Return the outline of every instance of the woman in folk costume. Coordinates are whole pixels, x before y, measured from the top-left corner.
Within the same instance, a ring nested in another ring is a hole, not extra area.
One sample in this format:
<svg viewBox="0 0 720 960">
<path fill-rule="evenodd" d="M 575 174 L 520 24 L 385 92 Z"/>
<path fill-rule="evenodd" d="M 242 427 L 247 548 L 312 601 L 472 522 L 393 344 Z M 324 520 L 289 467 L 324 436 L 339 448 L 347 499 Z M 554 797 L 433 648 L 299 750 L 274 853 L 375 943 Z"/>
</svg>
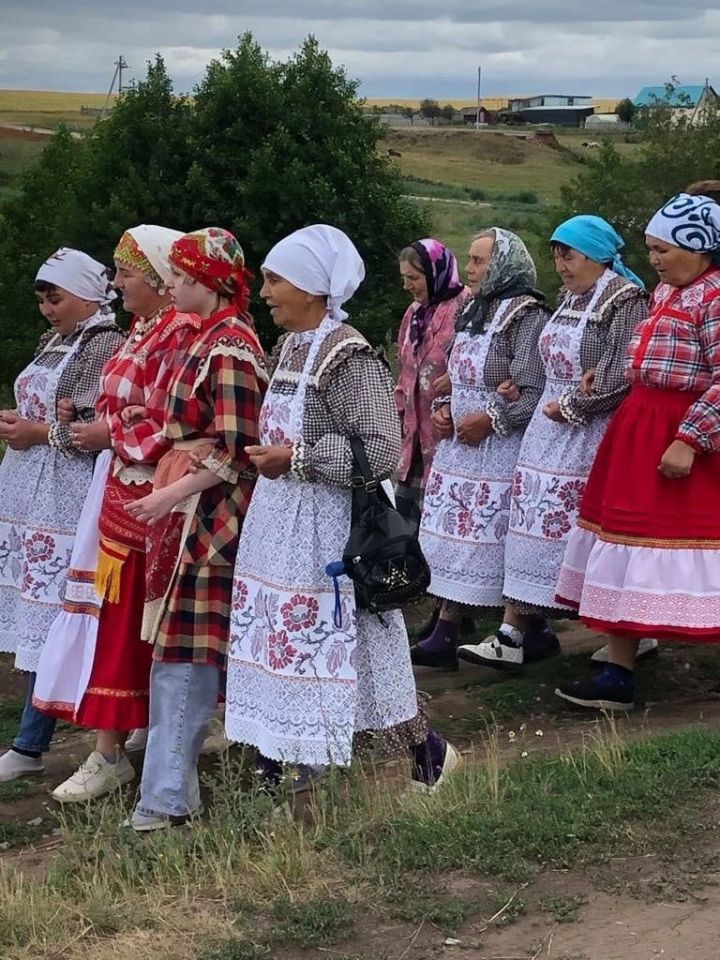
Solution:
<svg viewBox="0 0 720 960">
<path fill-rule="evenodd" d="M 557 589 L 561 602 L 576 607 L 585 623 L 611 636 L 608 661 L 602 674 L 590 681 L 571 681 L 555 691 L 565 700 L 584 707 L 626 711 L 634 706 L 633 662 L 640 638 L 649 634 L 668 641 L 720 643 L 720 521 L 716 502 L 720 481 L 720 206 L 708 197 L 679 194 L 658 211 L 645 229 L 650 261 L 661 279 L 652 296 L 649 317 L 638 327 L 630 348 L 629 378 L 632 390 L 614 417 L 597 454 L 583 498 L 577 527 L 570 538 Z"/>
<path fill-rule="evenodd" d="M 292 233 L 273 248 L 264 262 L 262 295 L 268 303 L 275 323 L 287 331 L 260 416 L 260 444 L 248 450 L 260 476 L 243 528 L 236 564 L 231 619 L 226 716 L 228 737 L 257 747 L 261 772 L 271 784 L 279 778 L 282 763 L 349 765 L 357 733 L 376 731 L 379 745 L 391 738 L 414 751 L 413 779 L 420 788 L 434 788 L 458 761 L 454 749 L 430 730 L 419 711 L 402 614 L 397 610 L 379 617 L 357 609 L 351 581 L 340 581 L 338 599 L 325 567 L 341 558 L 350 533 L 352 459 L 349 436 L 361 437 L 374 475 L 389 479 L 397 464 L 400 434 L 391 377 L 364 337 L 346 323 L 342 304 L 352 296 L 364 277 L 364 265 L 349 237 L 336 228 L 319 224 Z"/>
<path fill-rule="evenodd" d="M 92 419 L 104 364 L 122 343 L 124 335 L 117 326 L 110 306 L 115 296 L 105 267 L 81 251 L 62 247 L 42 265 L 33 284 L 40 309 L 52 329 L 43 335 L 36 355 L 15 381 L 16 409 L 0 411 L 0 438 L 9 445 L 0 467 L 2 502 L 0 509 L 0 650 L 15 652 L 15 668 L 29 672 L 26 704 L 12 749 L 0 757 L 0 782 L 44 770 L 41 755 L 49 749 L 55 722 L 32 707 L 35 672 L 50 625 L 60 611 L 79 515 L 93 475 L 94 455 L 75 449 L 68 427 L 57 418 L 61 400 L 73 402 L 81 421 Z"/>
<path fill-rule="evenodd" d="M 200 328 L 199 318 L 177 312 L 170 301 L 168 256 L 171 244 L 183 234 L 159 226 L 145 225 L 126 231 L 115 251 L 116 283 L 127 310 L 135 315 L 127 342 L 105 367 L 95 423 L 71 426 L 79 449 L 109 449 L 103 458 L 104 475 L 98 474 L 84 506 L 63 611 L 53 625 L 39 667 L 34 702 L 39 709 L 82 726 L 99 730 L 95 749 L 77 771 L 54 791 L 53 797 L 61 802 L 92 799 L 134 778 L 134 771 L 123 750 L 128 730 L 147 726 L 151 647 L 140 640 L 145 588 L 145 524 L 129 516 L 124 506 L 150 493 L 155 465 L 170 444 L 162 435 L 163 413 L 170 379 Z M 139 423 L 131 422 L 124 412 L 131 405 L 144 405 L 147 414 Z"/>
<path fill-rule="evenodd" d="M 537 279 L 535 264 L 520 237 L 497 227 L 477 235 L 470 246 L 466 273 L 474 296 L 459 315 L 448 365 L 452 395 L 436 398 L 434 417 L 438 434 L 444 438 L 437 449 L 426 491 L 419 539 L 433 575 L 428 592 L 445 600 L 432 635 L 411 648 L 413 664 L 457 669 L 456 645 L 459 623 L 459 605 L 494 607 L 502 606 L 505 538 L 508 530 L 511 486 L 524 429 L 535 411 L 544 383 L 544 369 L 537 348 L 538 336 L 548 317 L 542 295 L 533 289 Z M 504 396 L 508 379 L 517 386 L 517 398 L 509 401 Z"/>
<path fill-rule="evenodd" d="M 242 249 L 233 235 L 217 227 L 191 233 L 174 243 L 170 255 L 173 294 L 177 308 L 200 316 L 202 329 L 189 348 L 169 388 L 163 434 L 173 447 L 159 462 L 152 494 L 127 505 L 129 515 L 149 524 L 148 597 L 146 604 L 146 639 L 154 644 L 150 689 L 150 724 L 138 805 L 129 822 L 137 831 L 150 831 L 172 825 L 200 812 L 197 760 L 224 681 L 234 566 L 242 520 L 248 508 L 256 474 L 246 450 L 258 442 L 258 421 L 267 379 L 263 353 L 248 312 L 249 287 Z M 193 472 L 190 455 L 200 468 Z"/>
<path fill-rule="evenodd" d="M 440 379 L 447 373 L 447 353 L 454 334 L 455 318 L 468 293 L 459 276 L 456 258 L 450 249 L 435 239 L 423 239 L 402 250 L 398 259 L 404 288 L 414 297 L 403 318 L 398 337 L 398 383 L 395 394 L 402 432 L 400 463 L 397 472 L 396 500 L 399 511 L 419 522 L 424 491 L 437 443 L 432 424 L 432 401 L 437 395 Z"/>
<path fill-rule="evenodd" d="M 624 265 L 619 255 L 624 243 L 610 224 L 596 216 L 577 216 L 561 224 L 552 235 L 551 244 L 557 270 L 563 281 L 559 306 L 539 336 L 539 351 L 545 370 L 545 388 L 523 438 L 514 475 L 505 556 L 504 594 L 506 599 L 504 619 L 496 634 L 477 644 L 464 644 L 457 649 L 459 658 L 500 669 L 517 669 L 525 663 L 524 642 L 529 616 L 567 616 L 568 608 L 555 600 L 556 586 L 567 541 L 575 521 L 589 470 L 612 413 L 626 395 L 625 352 L 636 327 L 647 315 L 647 300 L 640 280 Z M 593 394 L 586 393 L 582 379 L 591 370 L 596 370 Z M 557 639 L 541 619 L 540 628 L 557 651 Z"/>
</svg>

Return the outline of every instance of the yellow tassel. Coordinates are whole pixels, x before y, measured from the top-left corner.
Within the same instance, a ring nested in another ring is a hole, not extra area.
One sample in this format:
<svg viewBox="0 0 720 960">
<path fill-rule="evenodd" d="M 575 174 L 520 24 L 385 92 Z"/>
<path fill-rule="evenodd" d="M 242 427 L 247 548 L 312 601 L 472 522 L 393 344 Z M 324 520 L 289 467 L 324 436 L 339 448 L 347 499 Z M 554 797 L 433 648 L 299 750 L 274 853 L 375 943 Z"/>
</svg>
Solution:
<svg viewBox="0 0 720 960">
<path fill-rule="evenodd" d="M 125 561 L 129 553 L 129 548 L 115 542 L 101 539 L 97 567 L 95 575 L 95 590 L 103 598 L 111 603 L 120 603 L 120 589 L 122 570 Z"/>
</svg>

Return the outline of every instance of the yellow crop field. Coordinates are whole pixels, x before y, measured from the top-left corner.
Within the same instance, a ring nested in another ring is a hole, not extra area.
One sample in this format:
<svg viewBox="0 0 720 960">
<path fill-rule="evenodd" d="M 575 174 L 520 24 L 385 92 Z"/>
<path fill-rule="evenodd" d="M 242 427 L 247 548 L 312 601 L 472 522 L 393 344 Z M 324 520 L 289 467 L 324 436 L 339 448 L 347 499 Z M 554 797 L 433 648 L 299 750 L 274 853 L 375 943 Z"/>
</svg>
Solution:
<svg viewBox="0 0 720 960">
<path fill-rule="evenodd" d="M 87 128 L 95 122 L 96 116 L 81 113 L 84 106 L 99 110 L 105 105 L 106 93 L 89 93 L 0 89 L 0 124 L 53 129 L 62 121 L 72 128 Z"/>
</svg>

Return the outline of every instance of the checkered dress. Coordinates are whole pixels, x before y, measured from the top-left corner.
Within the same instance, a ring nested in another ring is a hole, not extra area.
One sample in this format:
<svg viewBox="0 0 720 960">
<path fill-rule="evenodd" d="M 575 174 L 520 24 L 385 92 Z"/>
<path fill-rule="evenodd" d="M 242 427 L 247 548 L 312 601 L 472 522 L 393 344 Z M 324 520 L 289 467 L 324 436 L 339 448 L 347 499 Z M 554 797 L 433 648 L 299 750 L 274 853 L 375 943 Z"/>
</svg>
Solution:
<svg viewBox="0 0 720 960">
<path fill-rule="evenodd" d="M 234 307 L 216 313 L 190 347 L 169 391 L 165 415 L 164 437 L 176 442 L 214 438 L 217 447 L 202 463 L 223 480 L 201 494 L 183 546 L 179 564 L 161 621 L 155 644 L 154 659 L 165 662 L 189 662 L 214 665 L 224 670 L 228 632 L 233 570 L 242 520 L 247 510 L 254 483 L 254 473 L 244 446 L 258 443 L 258 419 L 267 382 L 263 353 L 248 323 L 237 316 Z"/>
</svg>

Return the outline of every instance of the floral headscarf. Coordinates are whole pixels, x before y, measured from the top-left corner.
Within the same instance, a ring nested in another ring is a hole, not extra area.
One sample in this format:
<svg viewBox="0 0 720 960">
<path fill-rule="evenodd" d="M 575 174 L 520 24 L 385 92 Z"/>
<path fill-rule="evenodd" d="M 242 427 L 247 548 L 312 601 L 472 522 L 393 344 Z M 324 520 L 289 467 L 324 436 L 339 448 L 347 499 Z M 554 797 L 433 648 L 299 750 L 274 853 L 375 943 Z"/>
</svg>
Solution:
<svg viewBox="0 0 720 960">
<path fill-rule="evenodd" d="M 456 321 L 456 331 L 469 329 L 473 335 L 484 331 L 490 306 L 494 301 L 511 299 L 518 296 L 531 295 L 541 302 L 545 301 L 543 294 L 536 290 L 537 274 L 534 262 L 526 246 L 520 237 L 512 232 L 495 226 L 486 232 L 494 237 L 494 244 L 488 269 L 481 283 L 479 291 L 468 303 Z"/>
<path fill-rule="evenodd" d="M 113 254 L 115 262 L 140 270 L 150 287 L 158 289 L 166 284 L 170 276 L 168 257 L 172 243 L 183 236 L 182 232 L 159 226 L 143 224 L 129 229 L 122 236 Z"/>
<path fill-rule="evenodd" d="M 231 300 L 241 314 L 247 310 L 249 300 L 249 282 L 252 276 L 244 265 L 244 253 L 233 233 L 217 227 L 208 227 L 185 235 L 173 244 L 170 254 L 170 263 L 210 290 Z"/>
<path fill-rule="evenodd" d="M 411 247 L 419 257 L 427 284 L 428 298 L 426 302 L 417 306 L 411 319 L 408 333 L 409 339 L 416 351 L 422 341 L 436 309 L 441 302 L 455 298 L 463 289 L 463 284 L 460 278 L 456 258 L 452 251 L 437 240 L 426 238 L 412 244 Z"/>
</svg>

